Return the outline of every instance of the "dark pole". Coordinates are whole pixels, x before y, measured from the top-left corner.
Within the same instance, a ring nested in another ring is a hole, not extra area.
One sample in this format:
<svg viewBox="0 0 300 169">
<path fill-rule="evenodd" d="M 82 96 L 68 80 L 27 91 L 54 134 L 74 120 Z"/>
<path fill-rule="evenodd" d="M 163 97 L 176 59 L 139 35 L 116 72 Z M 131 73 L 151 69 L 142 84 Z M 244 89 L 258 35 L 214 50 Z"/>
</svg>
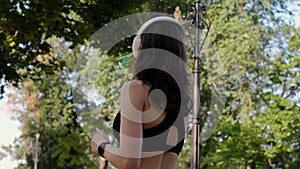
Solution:
<svg viewBox="0 0 300 169">
<path fill-rule="evenodd" d="M 34 165 L 34 169 L 37 169 L 38 167 L 39 155 L 41 151 L 39 140 L 40 135 L 38 132 L 36 135 L 36 141 L 32 149 L 33 157 Z"/>
<path fill-rule="evenodd" d="M 192 160 L 191 169 L 200 169 L 200 134 L 201 130 L 200 121 L 200 113 L 199 109 L 200 103 L 200 94 L 199 96 L 200 90 L 200 56 L 199 58 L 200 50 L 200 33 L 199 29 L 200 17 L 200 0 L 195 0 L 195 18 L 194 22 L 195 26 L 195 54 L 194 58 L 195 62 L 194 69 L 194 90 L 193 88 L 194 96 L 193 112 L 193 116 L 192 143 Z"/>
</svg>

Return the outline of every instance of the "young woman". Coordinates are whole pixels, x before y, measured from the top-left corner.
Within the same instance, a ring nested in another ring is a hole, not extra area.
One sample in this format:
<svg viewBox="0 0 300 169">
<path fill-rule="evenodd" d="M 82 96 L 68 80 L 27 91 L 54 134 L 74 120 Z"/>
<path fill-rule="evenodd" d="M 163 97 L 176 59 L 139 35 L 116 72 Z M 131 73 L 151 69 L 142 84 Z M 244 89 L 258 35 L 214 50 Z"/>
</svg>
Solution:
<svg viewBox="0 0 300 169">
<path fill-rule="evenodd" d="M 139 30 L 133 42 L 133 53 L 136 59 L 136 62 L 133 68 L 134 74 L 134 80 L 126 82 L 121 89 L 121 109 L 115 118 L 113 126 L 115 136 L 119 142 L 119 147 L 111 145 L 107 136 L 98 128 L 91 142 L 91 148 L 93 153 L 97 153 L 104 158 L 115 167 L 119 169 L 172 169 L 176 168 L 177 158 L 183 147 L 185 135 L 186 118 L 191 106 L 191 101 L 189 95 L 189 87 L 188 70 L 186 64 L 186 57 L 185 34 L 181 24 L 171 17 L 163 16 L 156 16 L 145 22 Z"/>
</svg>

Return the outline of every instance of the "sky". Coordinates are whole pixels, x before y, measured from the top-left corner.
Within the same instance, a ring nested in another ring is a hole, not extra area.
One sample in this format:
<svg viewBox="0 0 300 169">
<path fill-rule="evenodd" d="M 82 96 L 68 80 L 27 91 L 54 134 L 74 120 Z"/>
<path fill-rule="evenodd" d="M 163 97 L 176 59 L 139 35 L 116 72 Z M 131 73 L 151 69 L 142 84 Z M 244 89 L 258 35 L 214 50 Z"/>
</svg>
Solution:
<svg viewBox="0 0 300 169">
<path fill-rule="evenodd" d="M 20 133 L 18 129 L 19 123 L 16 121 L 11 120 L 11 119 L 7 110 L 6 103 L 7 100 L 5 99 L 1 99 L 0 102 L 0 144 L 4 145 L 5 146 L 13 145 L 14 139 L 16 137 L 20 135 Z M 6 157 L 0 161 L 0 169 L 12 169 L 17 166 L 17 163 L 13 160 L 11 156 L 7 156 L 9 157 Z"/>
<path fill-rule="evenodd" d="M 300 5 L 300 1 L 299 0 L 295 0 L 289 5 L 289 9 L 295 12 L 292 13 L 294 13 L 294 17 L 293 18 L 295 22 L 295 26 L 299 28 L 300 26 L 300 6 L 297 5 Z"/>
</svg>

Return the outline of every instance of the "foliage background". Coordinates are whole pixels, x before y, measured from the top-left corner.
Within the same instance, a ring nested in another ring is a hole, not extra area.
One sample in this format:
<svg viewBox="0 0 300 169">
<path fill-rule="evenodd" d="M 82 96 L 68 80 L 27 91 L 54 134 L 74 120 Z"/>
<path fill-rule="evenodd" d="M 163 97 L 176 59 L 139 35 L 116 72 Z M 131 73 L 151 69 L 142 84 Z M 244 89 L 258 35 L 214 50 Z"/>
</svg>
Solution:
<svg viewBox="0 0 300 169">
<path fill-rule="evenodd" d="M 82 46 L 94 32 L 106 24 L 122 16 L 139 12 L 161 12 L 172 14 L 176 5 L 181 7 L 182 15 L 187 16 L 187 7 L 193 0 L 152 0 L 144 1 L 122 0 L 99 1 L 91 0 L 72 1 L 66 0 L 54 0 L 50 3 L 45 0 L 1 0 L 0 5 L 0 77 L 5 79 L 7 85 L 1 85 L 1 96 L 5 96 L 4 87 L 8 87 L 12 92 L 7 94 L 16 119 L 21 122 L 21 137 L 16 140 L 15 159 L 19 162 L 18 169 L 33 168 L 31 148 L 35 140 L 35 134 L 40 132 L 41 153 L 39 157 L 39 168 L 55 168 L 59 169 L 72 168 L 98 168 L 97 157 L 91 155 L 89 148 L 89 134 L 93 129 L 92 125 L 84 122 L 90 117 L 89 121 L 111 132 L 109 126 L 118 108 L 118 89 L 124 80 L 131 78 L 129 72 L 119 71 L 120 81 L 113 81 L 112 77 L 119 69 L 116 65 L 117 58 L 131 50 L 132 37 L 128 37 L 119 43 L 104 56 L 98 66 L 101 71 L 97 74 L 94 85 L 100 88 L 98 95 L 104 98 L 99 106 L 83 98 L 84 107 L 97 107 L 90 112 L 83 109 L 79 117 L 77 113 L 80 106 L 73 103 L 72 82 L 74 74 L 74 65 L 77 58 L 88 51 Z M 207 12 L 212 24 L 208 39 L 209 47 L 203 50 L 207 60 L 202 60 L 201 69 L 201 107 L 202 127 L 208 116 L 212 88 L 223 93 L 226 98 L 225 106 L 218 126 L 210 138 L 201 145 L 201 168 L 230 168 L 234 169 L 275 168 L 286 168 L 295 169 L 300 167 L 300 116 L 299 112 L 300 84 L 300 29 L 295 26 L 293 21 L 285 18 L 294 14 L 287 6 L 300 5 L 300 1 L 242 0 L 227 0 L 225 1 L 211 1 Z M 181 169 L 190 168 L 191 156 L 190 132 L 187 137 L 184 149 L 180 156 L 177 167 Z M 20 162 L 25 158 L 27 163 Z"/>
</svg>

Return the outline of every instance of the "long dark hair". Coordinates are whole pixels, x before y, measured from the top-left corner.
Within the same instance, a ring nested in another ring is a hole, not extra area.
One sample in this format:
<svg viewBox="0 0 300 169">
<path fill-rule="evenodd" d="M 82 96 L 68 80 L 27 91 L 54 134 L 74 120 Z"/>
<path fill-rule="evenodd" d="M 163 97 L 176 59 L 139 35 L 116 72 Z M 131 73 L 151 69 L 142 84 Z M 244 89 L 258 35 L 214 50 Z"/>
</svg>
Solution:
<svg viewBox="0 0 300 169">
<path fill-rule="evenodd" d="M 136 78 L 146 83 L 151 84 L 151 88 L 149 93 L 155 89 L 159 89 L 163 91 L 166 97 L 167 101 L 165 110 L 167 117 L 170 117 L 175 120 L 180 115 L 187 115 L 191 108 L 191 100 L 189 96 L 190 93 L 189 86 L 188 70 L 186 66 L 186 53 L 185 36 L 182 27 L 173 23 L 167 23 L 169 22 L 161 23 L 162 22 L 148 26 L 147 29 L 141 35 L 140 51 L 137 58 L 134 68 L 135 72 L 134 73 Z M 156 105 L 160 106 L 162 100 L 159 97 L 153 100 Z M 176 73 L 176 78 L 174 78 L 174 73 Z M 171 56 L 174 58 L 167 57 L 167 55 Z"/>
</svg>

